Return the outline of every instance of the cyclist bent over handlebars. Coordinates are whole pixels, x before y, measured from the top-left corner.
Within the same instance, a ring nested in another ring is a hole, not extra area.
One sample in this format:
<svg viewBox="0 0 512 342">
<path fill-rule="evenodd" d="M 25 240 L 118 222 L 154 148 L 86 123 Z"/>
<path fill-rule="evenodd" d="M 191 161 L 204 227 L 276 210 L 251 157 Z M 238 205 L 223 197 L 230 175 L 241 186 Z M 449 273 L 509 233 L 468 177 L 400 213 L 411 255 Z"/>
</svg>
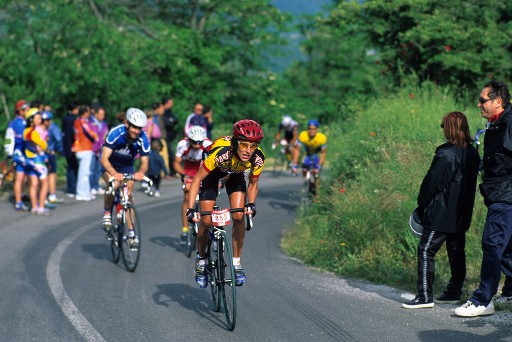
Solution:
<svg viewBox="0 0 512 342">
<path fill-rule="evenodd" d="M 100 160 L 102 168 L 102 177 L 108 185 L 112 177 L 116 182 L 116 189 L 120 186 L 120 182 L 123 181 L 123 174 L 134 174 L 134 180 L 139 181 L 143 180 L 148 168 L 148 164 L 150 147 L 149 140 L 146 134 L 142 129 L 147 123 L 147 118 L 144 112 L 136 108 L 129 108 L 126 114 L 126 119 L 124 123 L 113 128 L 108 135 L 102 149 Z M 105 230 L 111 229 L 112 223 L 111 218 L 111 214 L 114 201 L 114 194 L 105 191 L 104 198 L 104 215 L 102 221 L 102 225 Z M 128 221 L 128 231 L 127 236 L 132 247 L 137 246 L 139 242 L 137 237 L 134 232 L 132 223 Z M 137 153 L 141 158 L 141 164 L 138 171 L 134 173 L 134 160 Z M 134 181 L 128 181 L 128 192 L 130 201 L 133 203 L 132 193 Z"/>
<path fill-rule="evenodd" d="M 208 281 L 205 269 L 206 248 L 208 241 L 208 231 L 211 224 L 211 216 L 200 217 L 199 212 L 193 209 L 196 197 L 200 189 L 199 201 L 200 211 L 211 211 L 215 204 L 218 193 L 218 180 L 229 174 L 230 176 L 225 185 L 231 208 L 245 208 L 244 213 L 238 212 L 232 214 L 233 224 L 233 263 L 235 267 L 236 285 L 241 286 L 246 280 L 246 275 L 241 266 L 240 259 L 245 235 L 244 214 L 256 215 L 255 201 L 258 193 L 258 180 L 264 165 L 264 154 L 258 146 L 264 135 L 261 127 L 256 121 L 244 119 L 234 123 L 232 136 L 226 136 L 218 139 L 204 151 L 202 163 L 193 180 L 189 191 L 187 215 L 189 222 L 200 222 L 198 236 L 198 257 L 195 270 L 195 279 L 200 288 L 206 288 Z M 248 185 L 246 185 L 244 172 L 251 168 Z"/>
</svg>

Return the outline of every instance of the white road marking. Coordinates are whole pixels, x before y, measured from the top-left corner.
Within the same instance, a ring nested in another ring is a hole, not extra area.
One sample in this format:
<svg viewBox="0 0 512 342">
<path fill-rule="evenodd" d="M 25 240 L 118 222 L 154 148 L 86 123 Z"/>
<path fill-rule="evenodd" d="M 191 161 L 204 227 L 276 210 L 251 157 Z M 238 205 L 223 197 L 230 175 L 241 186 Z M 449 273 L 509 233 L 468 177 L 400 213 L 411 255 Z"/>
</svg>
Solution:
<svg viewBox="0 0 512 342">
<path fill-rule="evenodd" d="M 48 261 L 46 271 L 46 276 L 47 282 L 58 304 L 61 308 L 64 314 L 69 320 L 75 328 L 87 341 L 104 342 L 105 340 L 96 330 L 82 314 L 75 305 L 65 290 L 60 274 L 60 266 L 63 255 L 66 249 L 76 238 L 87 230 L 97 226 L 97 223 L 84 226 L 76 231 L 65 239 L 61 241 L 52 253 Z"/>
</svg>

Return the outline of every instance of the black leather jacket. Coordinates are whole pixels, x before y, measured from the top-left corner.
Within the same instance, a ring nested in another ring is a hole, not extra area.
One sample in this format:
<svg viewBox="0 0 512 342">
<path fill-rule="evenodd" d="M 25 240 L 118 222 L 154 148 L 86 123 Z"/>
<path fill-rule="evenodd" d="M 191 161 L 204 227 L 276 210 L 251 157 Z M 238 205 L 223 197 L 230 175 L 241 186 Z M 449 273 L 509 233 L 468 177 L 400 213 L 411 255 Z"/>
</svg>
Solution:
<svg viewBox="0 0 512 342">
<path fill-rule="evenodd" d="M 480 190 L 486 205 L 499 202 L 502 203 L 512 204 L 512 106 L 508 106 L 496 122 L 491 123 L 485 132 L 484 143 L 483 166 L 484 173 L 483 182 L 480 186 Z"/>
<path fill-rule="evenodd" d="M 465 232 L 470 226 L 474 202 L 480 159 L 477 151 L 472 145 L 468 144 L 467 148 L 458 147 L 448 142 L 438 147 L 431 165 L 421 185 L 418 197 L 418 205 L 423 215 L 422 219 L 424 227 L 437 231 L 447 233 Z"/>
</svg>

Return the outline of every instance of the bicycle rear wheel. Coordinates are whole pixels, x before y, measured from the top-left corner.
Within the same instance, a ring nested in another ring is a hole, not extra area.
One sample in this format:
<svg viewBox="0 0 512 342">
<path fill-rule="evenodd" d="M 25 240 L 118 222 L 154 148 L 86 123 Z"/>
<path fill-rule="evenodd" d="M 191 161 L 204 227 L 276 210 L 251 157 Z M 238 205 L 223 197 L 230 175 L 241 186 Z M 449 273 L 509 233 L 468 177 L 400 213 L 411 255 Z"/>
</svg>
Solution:
<svg viewBox="0 0 512 342">
<path fill-rule="evenodd" d="M 111 219 L 112 225 L 111 229 L 107 233 L 107 238 L 109 239 L 110 243 L 111 250 L 113 262 L 117 264 L 120 259 L 120 252 L 122 239 L 122 235 L 119 231 L 119 227 L 122 226 L 122 222 L 117 222 L 117 214 L 115 211 L 115 205 L 111 215 L 112 215 Z"/>
<path fill-rule="evenodd" d="M 224 233 L 218 243 L 219 262 L 221 265 L 220 269 L 221 291 L 223 303 L 228 329 L 232 331 L 234 330 L 236 323 L 236 316 L 237 308 L 236 295 L 235 272 L 233 262 L 232 247 L 228 237 Z"/>
<path fill-rule="evenodd" d="M 138 246 L 130 246 L 130 241 L 131 239 L 123 237 L 122 251 L 123 259 L 126 269 L 130 272 L 134 272 L 137 267 L 140 258 L 141 242 L 141 228 L 138 213 L 136 209 L 131 205 L 128 210 L 123 214 L 126 215 L 124 234 L 127 235 L 128 231 L 128 225 L 130 221 L 133 226 L 135 233 L 139 240 Z"/>
<path fill-rule="evenodd" d="M 210 287 L 212 300 L 215 312 L 219 312 L 221 307 L 220 282 L 219 277 L 219 273 L 220 267 L 218 259 L 217 247 L 214 246 L 214 240 L 215 239 L 211 238 L 208 244 L 207 253 L 207 267 L 209 278 Z"/>
</svg>

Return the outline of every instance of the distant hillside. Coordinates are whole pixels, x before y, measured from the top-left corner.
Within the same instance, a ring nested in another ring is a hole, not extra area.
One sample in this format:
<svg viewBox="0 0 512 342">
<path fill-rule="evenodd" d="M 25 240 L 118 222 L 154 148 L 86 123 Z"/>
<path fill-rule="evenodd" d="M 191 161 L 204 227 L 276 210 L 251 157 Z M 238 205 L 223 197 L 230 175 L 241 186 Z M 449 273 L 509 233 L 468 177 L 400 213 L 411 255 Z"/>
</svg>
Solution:
<svg viewBox="0 0 512 342">
<path fill-rule="evenodd" d="M 297 32 L 291 32 L 285 35 L 288 39 L 288 46 L 283 47 L 281 51 L 286 56 L 274 56 L 269 59 L 269 67 L 276 72 L 283 72 L 292 62 L 304 59 L 300 46 L 303 37 Z M 294 17 L 298 18 L 302 15 L 310 15 L 322 12 L 325 6 L 331 4 L 332 0 L 272 0 L 273 4 L 282 11 L 291 13 Z"/>
<path fill-rule="evenodd" d="M 283 11 L 289 12 L 295 15 L 310 14 L 314 14 L 318 12 L 322 11 L 322 6 L 324 6 L 332 3 L 332 0 L 273 0 L 273 4 L 278 8 Z"/>
</svg>

